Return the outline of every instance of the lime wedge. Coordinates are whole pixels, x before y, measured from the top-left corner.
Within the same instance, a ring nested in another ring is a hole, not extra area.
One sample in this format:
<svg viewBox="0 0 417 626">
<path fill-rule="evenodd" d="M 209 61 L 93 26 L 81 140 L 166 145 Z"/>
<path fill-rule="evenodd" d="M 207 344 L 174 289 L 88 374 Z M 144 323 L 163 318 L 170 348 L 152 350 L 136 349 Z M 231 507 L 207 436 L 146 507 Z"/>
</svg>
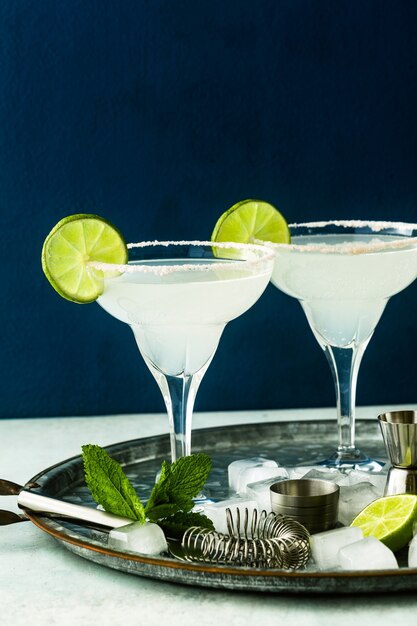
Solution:
<svg viewBox="0 0 417 626">
<path fill-rule="evenodd" d="M 269 203 L 259 200 L 253 200 L 249 199 L 237 203 L 224 213 L 218 220 L 216 224 L 211 237 L 211 241 L 220 242 L 229 242 L 252 243 L 257 240 L 268 241 L 275 243 L 290 243 L 290 232 L 286 221 L 279 211 Z"/>
<path fill-rule="evenodd" d="M 125 242 L 119 231 L 111 224 L 99 216 L 86 214 L 78 214 L 63 218 L 52 230 L 45 240 L 42 251 L 42 267 L 45 274 L 54 289 L 63 297 L 73 302 L 80 303 L 89 303 L 94 301 L 103 293 L 104 279 L 103 272 L 87 266 L 89 261 L 123 264 L 127 262 L 128 254 Z"/>
<path fill-rule="evenodd" d="M 409 494 L 386 496 L 373 501 L 360 512 L 350 525 L 361 527 L 365 537 L 370 536 L 374 536 L 382 542 L 394 552 L 405 546 L 411 539 L 413 535 L 413 523 L 417 516 L 417 496 Z"/>
</svg>

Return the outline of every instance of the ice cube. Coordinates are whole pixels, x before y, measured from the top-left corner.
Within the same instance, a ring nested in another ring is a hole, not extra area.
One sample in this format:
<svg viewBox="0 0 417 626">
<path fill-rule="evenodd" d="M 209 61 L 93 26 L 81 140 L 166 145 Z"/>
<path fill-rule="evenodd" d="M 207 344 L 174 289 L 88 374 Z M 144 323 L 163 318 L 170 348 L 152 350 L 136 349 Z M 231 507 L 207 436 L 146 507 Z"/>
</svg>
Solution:
<svg viewBox="0 0 417 626">
<path fill-rule="evenodd" d="M 236 496 L 232 498 L 218 502 L 208 504 L 204 506 L 203 512 L 213 523 L 216 530 L 226 534 L 228 533 L 227 524 L 226 509 L 229 508 L 234 520 L 236 519 L 236 513 L 239 508 L 241 519 L 243 521 L 245 514 L 245 509 L 248 509 L 249 520 L 251 520 L 253 512 L 256 509 L 259 513 L 259 508 L 255 499 Z"/>
<path fill-rule="evenodd" d="M 310 544 L 313 558 L 318 568 L 322 570 L 327 569 L 333 569 L 337 568 L 339 564 L 338 559 L 338 553 L 341 548 L 349 544 L 363 539 L 363 532 L 361 528 L 357 527 L 343 527 L 315 534 L 310 537 Z"/>
<path fill-rule="evenodd" d="M 237 484 L 237 492 L 241 495 L 247 494 L 247 488 L 248 484 L 266 480 L 272 478 L 278 479 L 283 477 L 288 478 L 288 473 L 284 468 L 265 466 L 259 466 L 255 467 L 249 467 L 242 470 L 239 474 Z"/>
<path fill-rule="evenodd" d="M 302 478 L 310 471 L 315 470 L 318 468 L 315 466 L 296 466 L 292 467 L 288 467 L 286 468 L 288 472 L 290 480 L 291 479 L 297 479 Z"/>
<path fill-rule="evenodd" d="M 306 474 L 301 477 L 304 479 L 316 479 L 327 480 L 339 485 L 344 485 L 349 484 L 347 476 L 342 472 L 335 468 L 316 468 L 309 470 Z"/>
<path fill-rule="evenodd" d="M 415 535 L 411 541 L 409 545 L 408 552 L 408 566 L 412 568 L 416 568 L 417 566 L 417 535 Z"/>
<path fill-rule="evenodd" d="M 338 517 L 339 522 L 347 526 L 351 523 L 358 513 L 364 509 L 369 503 L 381 496 L 379 489 L 369 482 L 362 482 L 355 485 L 347 486 L 340 486 Z"/>
<path fill-rule="evenodd" d="M 229 464 L 228 468 L 229 488 L 237 493 L 239 485 L 239 476 L 241 472 L 249 468 L 262 467 L 278 467 L 277 463 L 273 460 L 265 459 L 261 457 L 250 457 L 252 458 L 242 459 L 236 460 Z M 253 480 L 248 482 L 254 482 Z"/>
<path fill-rule="evenodd" d="M 394 553 L 380 541 L 372 536 L 370 536 L 350 544 L 340 549 L 338 553 L 338 561 L 341 568 L 345 570 L 367 570 L 390 569 L 398 569 L 398 564 Z"/>
<path fill-rule="evenodd" d="M 277 468 L 276 471 L 280 473 L 267 479 L 248 484 L 246 491 L 246 495 L 256 501 L 260 510 L 264 510 L 270 513 L 272 509 L 271 505 L 270 490 L 271 485 L 275 483 L 288 478 L 288 472 L 283 468 Z"/>
<path fill-rule="evenodd" d="M 347 474 L 348 484 L 352 486 L 364 482 L 368 482 L 375 486 L 379 493 L 379 497 L 383 496 L 384 491 L 387 479 L 387 473 L 383 471 L 379 472 L 367 472 L 356 469 L 354 469 Z"/>
<path fill-rule="evenodd" d="M 109 532 L 108 546 L 117 550 L 135 552 L 147 555 L 157 555 L 167 550 L 168 546 L 166 540 L 163 530 L 156 523 L 147 522 L 143 524 L 139 522 L 135 522 L 113 529 Z"/>
</svg>

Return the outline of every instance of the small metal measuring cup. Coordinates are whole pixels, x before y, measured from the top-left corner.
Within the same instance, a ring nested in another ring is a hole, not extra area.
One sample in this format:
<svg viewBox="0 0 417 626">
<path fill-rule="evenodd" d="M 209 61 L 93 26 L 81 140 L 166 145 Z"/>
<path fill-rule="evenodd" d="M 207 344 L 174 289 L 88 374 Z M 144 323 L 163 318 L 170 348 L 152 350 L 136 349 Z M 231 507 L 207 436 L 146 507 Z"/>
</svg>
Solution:
<svg viewBox="0 0 417 626">
<path fill-rule="evenodd" d="M 384 413 L 378 416 L 378 420 L 389 459 L 392 466 L 388 473 L 384 495 L 391 495 L 405 493 L 417 494 L 417 411 L 409 410 L 400 410 L 398 411 Z"/>
<path fill-rule="evenodd" d="M 335 527 L 338 517 L 339 486 L 331 481 L 319 479 L 290 479 L 281 481 L 271 485 L 270 490 L 272 512 L 282 514 L 292 518 L 299 522 L 312 533 L 321 532 Z"/>
</svg>

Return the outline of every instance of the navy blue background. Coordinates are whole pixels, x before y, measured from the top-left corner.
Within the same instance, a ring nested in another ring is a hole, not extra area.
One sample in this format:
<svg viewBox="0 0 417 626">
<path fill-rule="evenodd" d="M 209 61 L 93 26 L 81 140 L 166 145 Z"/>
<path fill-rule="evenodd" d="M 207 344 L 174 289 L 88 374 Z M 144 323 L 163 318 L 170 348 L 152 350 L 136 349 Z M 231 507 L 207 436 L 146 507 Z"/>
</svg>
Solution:
<svg viewBox="0 0 417 626">
<path fill-rule="evenodd" d="M 332 218 L 369 218 L 417 221 L 417 3 L 412 0 L 68 0 L 0 0 L 0 189 L 2 265 L 0 416 L 5 417 L 164 411 L 159 390 L 139 355 L 130 329 L 104 313 L 97 305 L 77 306 L 58 297 L 41 272 L 40 253 L 44 237 L 61 217 L 76 212 L 97 212 L 117 224 L 128 240 L 209 237 L 219 215 L 238 200 L 256 196 L 276 204 L 290 221 Z M 196 405 L 197 410 L 258 409 L 334 405 L 333 383 L 324 357 L 309 330 L 299 304 L 270 287 L 252 310 L 226 328 L 218 352 L 201 385 Z M 361 404 L 416 402 L 417 292 L 416 284 L 391 301 L 365 355 L 359 380 L 358 399 Z"/>
</svg>

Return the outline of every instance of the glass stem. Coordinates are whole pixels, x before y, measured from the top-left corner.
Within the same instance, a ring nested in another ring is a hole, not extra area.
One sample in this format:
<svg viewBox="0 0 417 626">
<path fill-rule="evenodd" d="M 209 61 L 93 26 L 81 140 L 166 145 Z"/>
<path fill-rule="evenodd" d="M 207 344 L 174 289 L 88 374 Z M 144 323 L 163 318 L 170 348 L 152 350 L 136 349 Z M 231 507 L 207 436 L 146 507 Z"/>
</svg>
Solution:
<svg viewBox="0 0 417 626">
<path fill-rule="evenodd" d="M 196 393 L 199 383 L 197 385 L 193 375 L 184 375 L 178 376 L 165 376 L 166 385 L 166 389 L 168 393 L 164 393 L 164 399 L 167 409 L 170 425 L 171 452 L 172 462 L 176 461 L 180 457 L 191 455 L 191 436 L 192 416 Z"/>
<path fill-rule="evenodd" d="M 337 456 L 342 460 L 357 459 L 362 455 L 355 445 L 355 406 L 357 379 L 360 363 L 365 350 L 368 344 L 369 340 L 353 347 L 343 348 L 327 345 L 323 346 L 324 350 L 332 371 L 335 385 L 337 404 L 338 430 L 338 439 Z"/>
<path fill-rule="evenodd" d="M 181 457 L 191 455 L 191 436 L 193 411 L 196 395 L 202 379 L 211 361 L 212 357 L 208 360 L 204 366 L 194 374 L 181 374 L 176 376 L 172 375 L 164 374 L 154 366 L 152 362 L 144 356 L 145 361 L 158 384 L 163 396 L 169 418 L 170 430 L 171 461 L 174 462 Z"/>
</svg>

